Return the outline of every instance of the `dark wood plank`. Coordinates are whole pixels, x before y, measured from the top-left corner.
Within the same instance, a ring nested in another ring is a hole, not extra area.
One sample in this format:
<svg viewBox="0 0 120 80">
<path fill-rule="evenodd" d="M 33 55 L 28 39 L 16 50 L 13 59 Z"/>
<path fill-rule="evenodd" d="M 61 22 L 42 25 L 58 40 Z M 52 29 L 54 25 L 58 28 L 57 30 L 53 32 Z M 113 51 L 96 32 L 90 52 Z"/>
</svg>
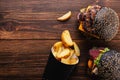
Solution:
<svg viewBox="0 0 120 80">
<path fill-rule="evenodd" d="M 47 54 L 48 54 L 48 53 L 50 50 L 52 46 L 55 42 L 59 41 L 61 40 L 0 40 L 0 46 L 1 44 L 0 50 L 1 54 L 3 51 L 3 53 L 5 52 L 16 53 L 25 55 L 23 54 L 28 53 L 34 53 L 32 54 L 36 53 L 41 54 L 39 53 Z M 120 51 L 120 47 L 119 43 L 120 45 L 120 40 L 113 40 L 109 42 L 105 42 L 100 40 L 73 40 L 79 45 L 80 49 L 84 50 L 88 50 L 87 51 L 91 48 L 95 46 L 98 47 L 108 47 L 112 49 L 116 49 L 116 50 Z M 9 56 L 10 55 L 8 54 L 4 56 L 8 56 L 7 55 Z"/>
<path fill-rule="evenodd" d="M 6 0 L 1 0 L 0 3 L 0 11 L 15 12 L 25 12 L 23 11 L 28 12 L 43 12 L 47 11 L 52 12 L 59 12 L 64 11 L 71 10 L 75 11 L 76 9 L 78 12 L 79 8 L 86 7 L 88 5 L 93 4 L 97 1 L 100 1 L 97 3 L 103 5 L 107 6 L 111 6 L 115 8 L 116 9 L 117 9 L 117 5 L 119 9 L 119 3 L 120 1 L 118 0 L 111 0 L 113 1 L 109 0 L 73 0 L 75 1 L 71 0 L 70 1 L 68 0 L 59 0 L 61 1 L 55 0 L 50 0 L 52 1 L 44 0 L 46 1 L 40 0 L 21 0 L 23 1 L 15 0 L 8 0 L 10 1 Z M 111 5 L 112 4 L 114 5 Z"/>
<path fill-rule="evenodd" d="M 0 47 L 0 77 L 5 78 L 16 79 L 18 78 L 18 80 L 20 79 L 24 79 L 24 80 L 28 78 L 29 80 L 29 77 L 37 79 L 37 78 L 41 79 L 41 77 L 44 71 L 45 66 L 47 62 L 48 57 L 50 52 L 50 49 L 53 44 L 59 40 L 1 40 L 0 43 L 1 45 L 5 45 Z M 120 40 L 114 40 L 110 42 L 106 43 L 104 41 L 96 40 L 92 40 L 88 41 L 84 40 L 73 40 L 77 42 L 81 50 L 80 62 L 79 63 L 76 68 L 76 69 L 73 73 L 70 79 L 71 80 L 77 80 L 82 79 L 86 80 L 88 79 L 87 74 L 87 61 L 89 56 L 88 55 L 88 50 L 93 47 L 91 46 L 96 46 L 100 47 L 100 46 L 104 47 L 108 47 L 115 50 L 120 51 L 120 45 L 116 45 L 119 44 L 120 44 Z M 97 44 L 94 44 L 95 43 Z"/>
<path fill-rule="evenodd" d="M 41 21 L 37 23 L 31 24 L 33 23 L 28 22 L 30 23 L 25 24 L 21 23 L 23 24 L 19 24 L 12 21 L 8 21 L 8 22 L 1 23 L 0 28 L 0 39 L 60 39 L 61 32 L 66 29 L 70 30 L 71 35 L 73 39 L 85 39 L 83 35 L 78 29 L 78 27 L 79 23 L 75 20 L 70 20 L 67 22 L 59 22 L 55 20 L 51 21 L 53 20 L 48 21 L 50 20 L 45 20 L 47 21 Z M 115 38 L 113 39 L 116 40 L 120 39 L 120 28 L 119 31 Z"/>
<path fill-rule="evenodd" d="M 10 0 L 10 1 L 5 0 L 1 0 L 0 5 L 1 5 L 0 7 L 2 7 L 0 10 L 1 11 L 16 11 L 14 12 L 18 11 L 23 12 L 25 11 L 30 12 L 39 12 L 43 11 L 41 12 L 47 11 L 52 12 L 50 11 L 54 12 L 56 11 L 58 12 L 70 10 L 76 10 L 78 9 L 79 11 L 79 7 L 81 7 L 94 3 L 95 0 L 90 0 L 92 1 L 88 0 L 85 1 L 81 0 L 76 0 L 72 1 L 64 0 L 57 1 L 59 0 L 53 0 L 49 1 L 45 0 L 46 1 L 40 0 L 26 0 L 22 1 L 16 0 L 18 1 L 14 0 Z M 8 6 L 5 6 L 6 5 Z"/>
<path fill-rule="evenodd" d="M 0 10 L 3 11 L 1 12 L 0 13 L 0 39 L 59 39 L 59 37 L 62 31 L 66 29 L 68 29 L 70 30 L 73 37 L 73 39 L 84 39 L 82 35 L 78 29 L 79 24 L 76 18 L 77 15 L 79 11 L 79 9 L 93 3 L 94 0 L 92 1 L 87 1 L 89 0 L 84 1 L 80 0 L 81 1 L 66 1 L 68 0 L 60 1 L 55 0 L 49 1 L 42 1 L 42 2 L 37 0 L 33 1 L 34 0 L 26 1 L 18 1 L 10 0 L 10 4 L 5 2 L 6 1 L 1 0 L 0 3 L 1 4 Z M 120 17 L 120 8 L 118 4 L 120 2 L 117 0 L 113 1 L 109 1 L 103 0 L 105 1 L 101 1 L 101 5 L 110 7 L 114 9 L 118 14 Z M 65 13 L 70 10 L 73 12 L 72 18 L 69 20 L 65 22 L 60 22 L 56 20 L 57 18 L 58 17 Z M 113 39 L 116 40 L 120 39 L 119 34 L 120 32 L 118 32 L 117 36 Z M 49 7 L 45 7 L 46 3 Z M 26 11 L 29 10 L 32 8 L 32 10 L 30 11 Z M 45 8 L 40 8 L 41 6 L 44 7 Z M 37 9 L 37 12 L 33 10 Z M 61 7 L 65 7 L 66 8 L 61 8 Z M 9 10 L 13 10 L 14 11 L 9 11 Z M 113 4 L 114 6 L 110 5 Z M 5 9 L 3 10 L 1 10 L 1 9 Z M 19 11 L 16 10 L 18 9 Z M 66 9 L 68 10 L 63 10 Z M 19 12 L 22 11 L 24 12 Z M 39 4 L 40 6 L 38 6 Z M 60 12 L 59 10 L 60 8 Z M 84 5 L 85 4 L 87 5 Z M 9 6 L 6 6 L 7 5 Z M 59 6 L 56 6 L 57 5 Z M 67 9 L 68 8 L 70 9 Z M 21 10 L 22 9 L 24 10 Z"/>
</svg>

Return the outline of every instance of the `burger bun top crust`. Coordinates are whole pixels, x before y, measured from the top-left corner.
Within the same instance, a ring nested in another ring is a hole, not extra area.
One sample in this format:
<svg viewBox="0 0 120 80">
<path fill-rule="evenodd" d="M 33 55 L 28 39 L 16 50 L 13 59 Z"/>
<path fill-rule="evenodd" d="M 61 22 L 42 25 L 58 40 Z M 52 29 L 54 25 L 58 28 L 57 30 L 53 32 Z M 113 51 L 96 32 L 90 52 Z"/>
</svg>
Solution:
<svg viewBox="0 0 120 80">
<path fill-rule="evenodd" d="M 119 18 L 117 14 L 113 9 L 105 7 L 102 7 L 100 11 L 97 12 L 94 23 L 92 27 L 96 28 L 95 29 L 95 34 L 97 35 L 102 39 L 106 41 L 109 41 L 113 39 L 117 33 L 119 28 Z"/>
</svg>

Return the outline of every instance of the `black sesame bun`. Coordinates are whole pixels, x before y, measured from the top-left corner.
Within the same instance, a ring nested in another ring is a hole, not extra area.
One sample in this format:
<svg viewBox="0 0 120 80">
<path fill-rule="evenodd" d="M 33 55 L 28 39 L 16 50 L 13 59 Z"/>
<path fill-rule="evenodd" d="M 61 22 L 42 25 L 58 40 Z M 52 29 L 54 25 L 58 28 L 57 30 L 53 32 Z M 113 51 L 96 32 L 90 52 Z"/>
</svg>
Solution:
<svg viewBox="0 0 120 80">
<path fill-rule="evenodd" d="M 80 23 L 79 30 L 80 30 L 89 34 L 94 37 L 105 40 L 105 41 L 109 41 L 113 39 L 117 33 L 118 32 L 119 24 L 119 18 L 116 12 L 112 9 L 107 7 L 103 7 L 98 5 L 93 5 L 89 6 L 87 8 L 83 8 L 78 15 L 78 19 Z"/>
<path fill-rule="evenodd" d="M 92 80 L 120 80 L 120 53 L 114 50 L 111 50 L 107 48 L 102 49 L 104 48 L 98 48 L 96 49 L 92 49 L 90 52 L 90 56 L 91 56 L 88 62 L 88 68 L 89 66 L 88 71 L 90 76 Z"/>
<path fill-rule="evenodd" d="M 100 78 L 100 80 L 120 80 L 120 53 L 114 50 L 109 50 L 111 51 L 106 52 L 101 58 L 100 62 L 98 66 L 98 75 Z"/>
</svg>

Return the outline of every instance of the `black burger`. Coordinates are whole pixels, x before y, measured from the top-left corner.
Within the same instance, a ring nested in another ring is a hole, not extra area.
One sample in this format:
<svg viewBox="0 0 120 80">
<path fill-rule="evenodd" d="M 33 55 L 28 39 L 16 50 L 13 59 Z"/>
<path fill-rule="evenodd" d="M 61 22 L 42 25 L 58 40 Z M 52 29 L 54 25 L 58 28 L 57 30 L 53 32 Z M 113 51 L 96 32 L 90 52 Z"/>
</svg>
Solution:
<svg viewBox="0 0 120 80">
<path fill-rule="evenodd" d="M 79 30 L 90 35 L 91 36 L 101 39 L 106 40 L 104 41 L 109 41 L 113 39 L 117 33 L 118 32 L 119 24 L 119 18 L 116 12 L 112 9 L 107 7 L 103 7 L 98 5 L 91 5 L 86 8 L 81 9 L 77 17 L 79 21 L 80 24 L 79 29 Z"/>
<path fill-rule="evenodd" d="M 102 48 L 94 48 L 89 51 L 90 57 L 90 59 L 88 61 L 88 72 L 90 76 L 92 79 L 93 80 L 120 80 L 120 53 L 114 50 L 109 50 L 111 49 L 100 47 Z"/>
</svg>

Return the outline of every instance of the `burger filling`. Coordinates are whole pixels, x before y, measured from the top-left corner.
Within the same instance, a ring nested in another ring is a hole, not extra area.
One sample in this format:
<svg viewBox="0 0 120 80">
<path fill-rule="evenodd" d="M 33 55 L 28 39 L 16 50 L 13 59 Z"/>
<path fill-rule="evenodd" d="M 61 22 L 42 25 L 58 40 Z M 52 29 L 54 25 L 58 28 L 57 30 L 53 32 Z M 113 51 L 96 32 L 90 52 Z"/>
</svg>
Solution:
<svg viewBox="0 0 120 80">
<path fill-rule="evenodd" d="M 90 60 L 94 63 L 90 65 L 92 65 L 91 72 L 95 74 L 99 73 L 97 71 L 97 67 L 100 61 L 102 55 L 111 49 L 100 47 L 102 48 L 94 48 L 89 51 L 90 56 Z M 89 68 L 90 68 L 90 67 L 89 66 Z"/>
<path fill-rule="evenodd" d="M 94 24 L 95 17 L 98 11 L 100 11 L 101 7 L 102 6 L 96 5 L 91 5 L 93 6 L 89 6 L 86 8 L 81 9 L 80 12 L 77 17 L 80 23 L 79 29 L 82 31 L 92 33 L 94 33 L 95 29 L 92 25 Z"/>
</svg>

